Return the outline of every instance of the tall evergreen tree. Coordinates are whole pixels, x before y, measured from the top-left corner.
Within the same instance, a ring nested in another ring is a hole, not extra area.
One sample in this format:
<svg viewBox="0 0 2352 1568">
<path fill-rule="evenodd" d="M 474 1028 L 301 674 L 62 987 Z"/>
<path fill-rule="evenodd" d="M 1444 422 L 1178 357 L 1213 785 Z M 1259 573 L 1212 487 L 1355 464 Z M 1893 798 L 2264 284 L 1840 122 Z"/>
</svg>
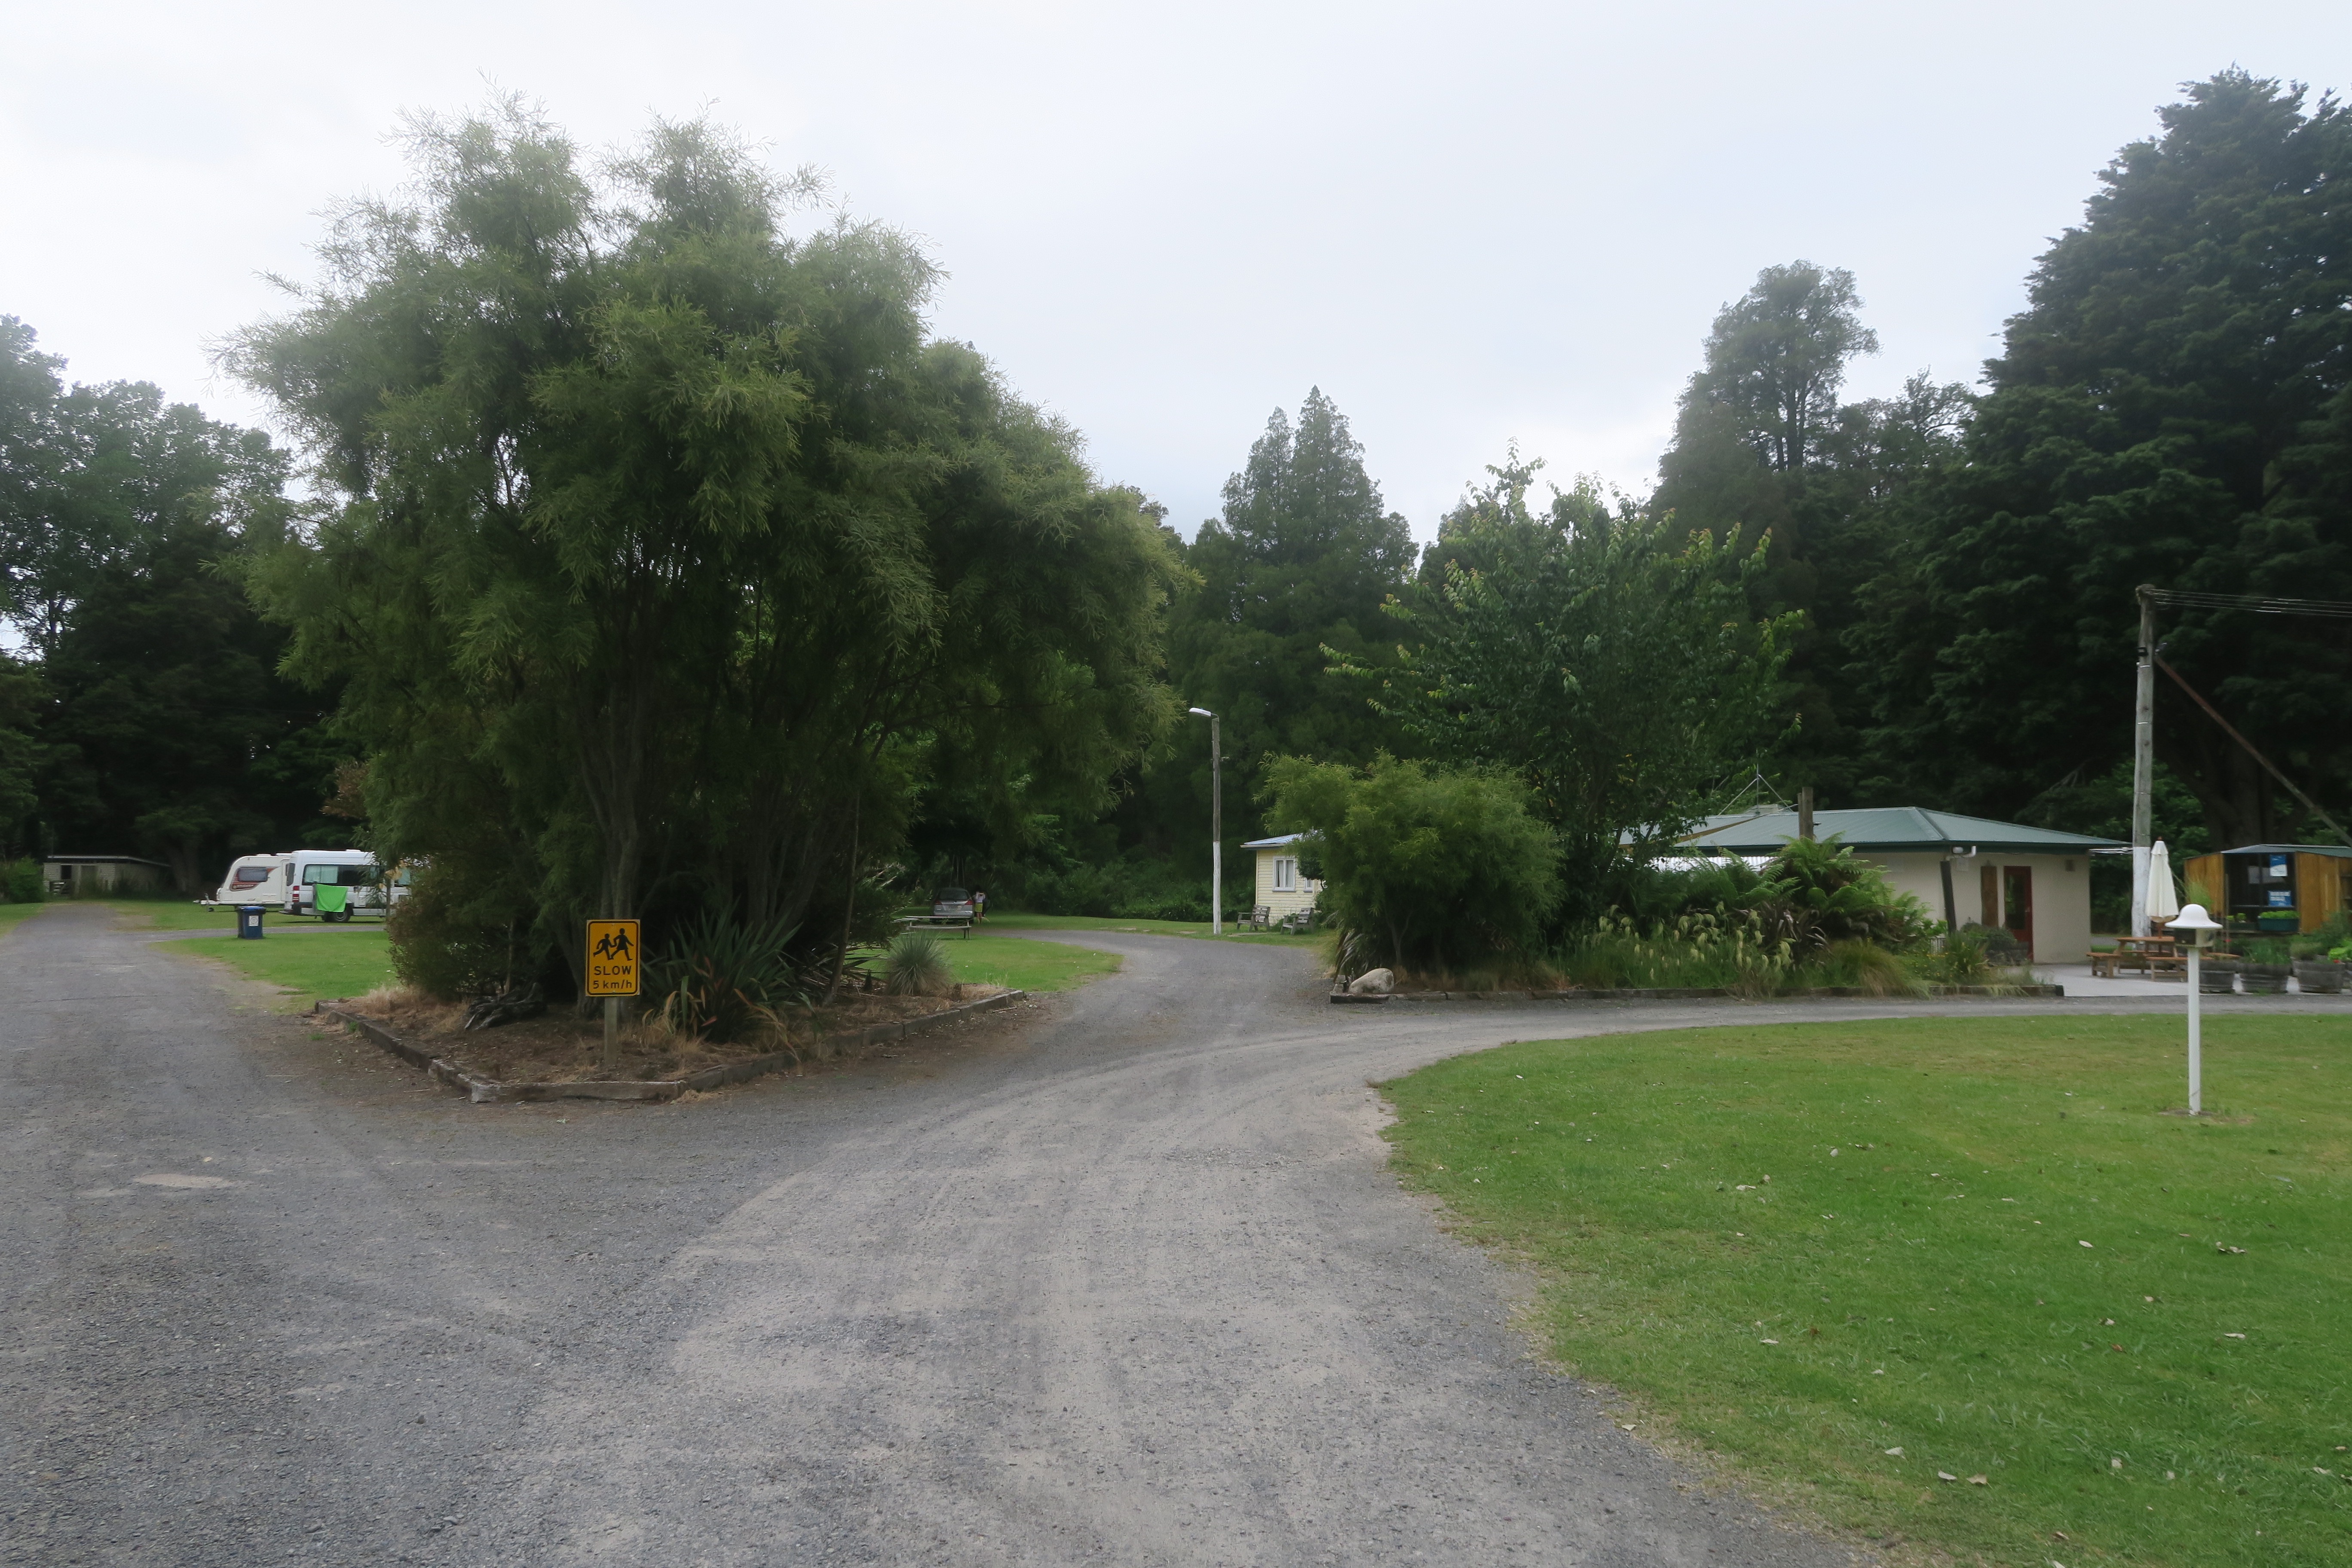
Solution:
<svg viewBox="0 0 2352 1568">
<path fill-rule="evenodd" d="M 2129 750 L 2138 584 L 2211 594 L 2352 599 L 2352 113 L 2328 98 L 2306 109 L 2303 89 L 2233 70 L 2189 87 L 2187 100 L 2162 110 L 2162 135 L 2126 146 L 2105 171 L 2084 215 L 2036 264 L 2025 310 L 2011 320 L 1959 468 L 1946 489 L 1918 590 L 1889 619 L 1886 635 L 1905 647 L 1879 697 L 1887 740 L 1916 777 L 1940 779 L 1948 804 L 1999 816 L 2018 812 L 2063 779 L 2099 777 Z M 2204 608 L 2167 613 L 2166 657 L 2325 805 L 2352 806 L 2352 734 L 2343 723 L 2343 694 L 2352 678 L 2352 628 L 2346 623 Z M 2214 839 L 2227 845 L 2297 833 L 2300 810 L 2206 717 L 2160 683 L 2158 752 L 2200 803 Z"/>
<path fill-rule="evenodd" d="M 1241 469 L 1224 485 L 1223 516 L 1204 522 L 1185 556 L 1199 583 L 1172 607 L 1169 676 L 1179 696 L 1222 714 L 1230 806 L 1239 806 L 1265 759 L 1281 753 L 1359 764 L 1398 742 L 1398 731 L 1371 708 L 1360 688 L 1330 678 L 1328 647 L 1357 662 L 1379 662 L 1398 631 L 1381 606 L 1409 582 L 1416 555 L 1403 516 L 1386 510 L 1343 414 L 1316 387 L 1299 408 L 1297 423 L 1276 409 Z M 1188 739 L 1180 764 L 1162 770 L 1152 789 L 1162 819 L 1183 823 L 1179 839 L 1206 838 L 1208 794 L 1206 736 Z M 1234 837 L 1243 815 L 1229 808 L 1228 837 Z"/>
<path fill-rule="evenodd" d="M 1899 397 L 1845 404 L 1839 397 L 1850 363 L 1878 349 L 1852 273 L 1801 261 L 1765 268 L 1748 291 L 1718 312 L 1705 345 L 1705 362 L 1685 390 L 1652 508 L 1674 512 L 1679 524 L 1769 538 L 1767 569 L 1752 579 L 1753 610 L 1761 616 L 1802 613 L 1790 637 L 1786 700 L 1798 724 L 1760 761 L 1792 784 L 1811 784 L 1845 804 L 1863 804 L 1894 789 L 1867 736 L 1873 649 L 1861 646 L 1888 573 L 1900 573 L 1920 546 L 1917 506 L 1922 486 L 1953 458 L 1971 399 L 1966 389 L 1914 375 Z"/>
</svg>

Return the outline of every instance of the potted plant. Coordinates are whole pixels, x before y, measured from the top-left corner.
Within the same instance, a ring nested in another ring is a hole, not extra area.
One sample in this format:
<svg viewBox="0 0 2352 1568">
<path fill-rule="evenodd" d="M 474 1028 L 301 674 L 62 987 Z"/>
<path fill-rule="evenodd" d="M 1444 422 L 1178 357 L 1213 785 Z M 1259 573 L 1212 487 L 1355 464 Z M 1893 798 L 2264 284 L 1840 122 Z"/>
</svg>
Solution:
<svg viewBox="0 0 2352 1568">
<path fill-rule="evenodd" d="M 2247 994 L 2284 994 L 2291 971 L 2290 945 L 2286 938 L 2266 937 L 2248 942 L 2246 961 L 2240 970 Z"/>
<path fill-rule="evenodd" d="M 2210 951 L 2202 958 L 2200 963 L 2199 988 L 2200 993 L 2219 994 L 2233 993 L 2242 961 L 2235 955 L 2221 951 Z"/>
<path fill-rule="evenodd" d="M 2305 994 L 2338 994 L 2344 991 L 2347 975 L 2346 959 L 2352 958 L 2352 941 L 2346 940 L 2332 929 L 2325 930 L 2294 942 L 2294 974 L 2299 990 Z"/>
</svg>

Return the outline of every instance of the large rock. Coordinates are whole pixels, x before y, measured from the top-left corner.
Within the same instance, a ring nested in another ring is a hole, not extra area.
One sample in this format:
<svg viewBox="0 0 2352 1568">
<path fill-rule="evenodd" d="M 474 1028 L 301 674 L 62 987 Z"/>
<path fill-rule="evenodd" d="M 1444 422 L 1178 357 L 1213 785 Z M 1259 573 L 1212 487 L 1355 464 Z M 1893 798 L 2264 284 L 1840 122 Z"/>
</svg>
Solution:
<svg viewBox="0 0 2352 1568">
<path fill-rule="evenodd" d="M 1387 994 L 1392 991 L 1395 977 L 1390 969 L 1381 968 L 1370 971 L 1356 978 L 1347 988 L 1350 994 Z"/>
</svg>

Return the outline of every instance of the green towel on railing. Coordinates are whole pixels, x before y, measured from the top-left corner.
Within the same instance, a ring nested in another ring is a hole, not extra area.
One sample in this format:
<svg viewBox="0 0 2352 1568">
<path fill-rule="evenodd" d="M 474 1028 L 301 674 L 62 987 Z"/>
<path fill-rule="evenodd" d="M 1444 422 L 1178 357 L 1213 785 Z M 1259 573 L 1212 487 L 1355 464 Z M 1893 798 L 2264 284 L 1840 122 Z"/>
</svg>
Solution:
<svg viewBox="0 0 2352 1568">
<path fill-rule="evenodd" d="M 316 909 L 319 913 L 341 913 L 347 910 L 348 891 L 344 887 L 335 884 L 320 884 L 315 887 Z"/>
</svg>

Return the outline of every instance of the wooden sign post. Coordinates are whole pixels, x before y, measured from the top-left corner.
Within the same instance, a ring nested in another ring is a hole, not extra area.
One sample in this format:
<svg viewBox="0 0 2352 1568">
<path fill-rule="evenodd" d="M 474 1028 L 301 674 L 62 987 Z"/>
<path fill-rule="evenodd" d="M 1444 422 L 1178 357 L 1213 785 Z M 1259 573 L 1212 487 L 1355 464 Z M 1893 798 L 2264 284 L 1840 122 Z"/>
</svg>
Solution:
<svg viewBox="0 0 2352 1568">
<path fill-rule="evenodd" d="M 633 920 L 591 920 L 586 922 L 586 994 L 604 998 L 604 1025 L 601 1066 L 607 1071 L 618 1068 L 618 1016 L 620 997 L 640 994 L 641 949 L 638 921 Z"/>
</svg>

